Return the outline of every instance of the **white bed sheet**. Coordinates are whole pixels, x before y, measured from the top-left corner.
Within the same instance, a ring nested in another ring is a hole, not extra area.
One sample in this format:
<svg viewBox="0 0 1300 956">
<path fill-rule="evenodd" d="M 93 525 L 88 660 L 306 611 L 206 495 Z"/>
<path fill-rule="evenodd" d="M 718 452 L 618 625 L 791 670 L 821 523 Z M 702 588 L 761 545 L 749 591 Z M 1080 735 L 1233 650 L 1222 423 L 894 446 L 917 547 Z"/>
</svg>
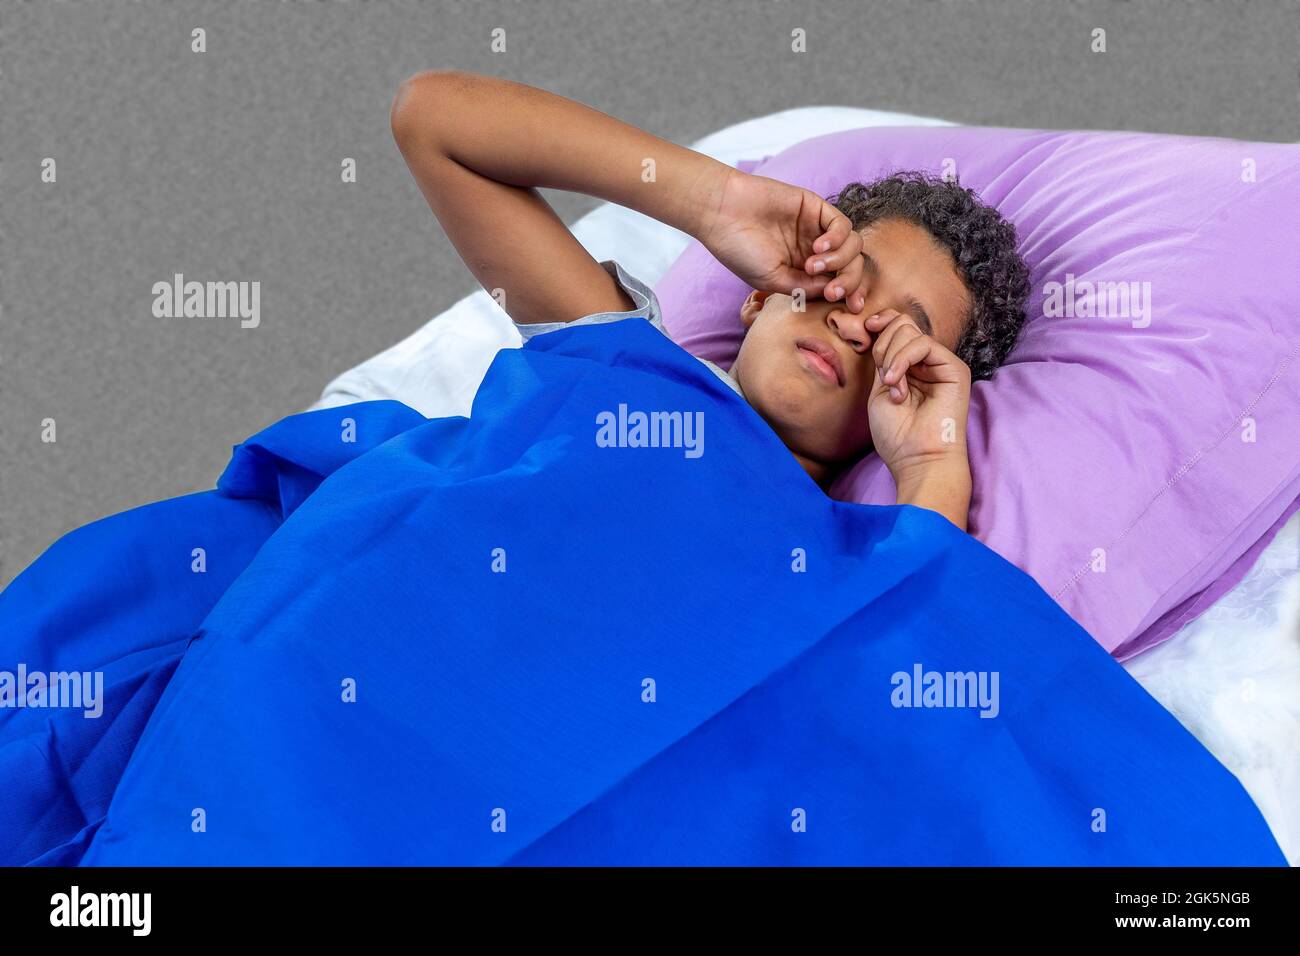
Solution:
<svg viewBox="0 0 1300 956">
<path fill-rule="evenodd" d="M 1300 865 L 1300 517 L 1298 513 L 1262 554 L 1250 574 L 1203 615 L 1162 644 L 1122 665 L 1238 778 L 1259 807 L 1292 865 Z M 472 400 L 494 355 L 500 348 L 520 346 L 519 334 L 486 292 L 477 291 L 436 316 L 404 340 L 331 381 L 313 409 L 383 398 L 400 400 L 429 417 L 469 414 Z M 758 118 L 718 131 L 692 146 L 730 165 L 771 155 L 814 135 L 867 126 L 954 125 L 940 119 L 841 107 L 807 107 Z M 653 286 L 690 242 L 686 235 L 636 213 L 607 203 L 576 222 L 573 233 L 597 259 L 615 258 L 635 275 Z"/>
<path fill-rule="evenodd" d="M 1242 581 L 1195 620 L 1165 642 L 1123 663 L 1127 670 L 1240 780 L 1263 814 L 1292 866 L 1300 865 L 1300 512 L 1296 513 L 1272 541 Z"/>
</svg>

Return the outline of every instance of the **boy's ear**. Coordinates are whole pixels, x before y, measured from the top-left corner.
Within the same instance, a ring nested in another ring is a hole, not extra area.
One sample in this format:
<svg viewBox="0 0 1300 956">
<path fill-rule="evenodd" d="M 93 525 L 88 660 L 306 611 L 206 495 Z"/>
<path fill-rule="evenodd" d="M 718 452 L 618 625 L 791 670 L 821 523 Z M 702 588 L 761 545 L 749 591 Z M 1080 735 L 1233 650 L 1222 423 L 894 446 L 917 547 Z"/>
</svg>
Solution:
<svg viewBox="0 0 1300 956">
<path fill-rule="evenodd" d="M 773 293 L 763 291 L 753 290 L 742 304 L 740 311 L 740 318 L 746 330 L 750 328 L 761 311 L 767 299 Z"/>
</svg>

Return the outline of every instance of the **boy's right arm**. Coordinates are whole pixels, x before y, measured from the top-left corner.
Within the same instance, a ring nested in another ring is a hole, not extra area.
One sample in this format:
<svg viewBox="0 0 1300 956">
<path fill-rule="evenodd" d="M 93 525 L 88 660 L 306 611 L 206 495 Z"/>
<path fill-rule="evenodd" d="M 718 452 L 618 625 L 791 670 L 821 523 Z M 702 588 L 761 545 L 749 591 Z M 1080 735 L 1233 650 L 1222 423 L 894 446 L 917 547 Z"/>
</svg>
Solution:
<svg viewBox="0 0 1300 956">
<path fill-rule="evenodd" d="M 567 322 L 592 313 L 631 309 L 626 293 L 571 234 L 537 190 L 552 187 L 586 194 L 637 210 L 696 237 L 725 265 L 756 288 L 788 292 L 802 287 L 810 297 L 844 298 L 851 311 L 862 310 L 860 239 L 844 216 L 811 191 L 739 172 L 698 153 L 659 138 L 575 102 L 532 87 L 474 74 L 434 71 L 405 80 L 394 101 L 391 116 L 394 137 L 427 202 L 470 270 L 487 290 L 503 289 L 505 310 L 519 323 Z"/>
</svg>

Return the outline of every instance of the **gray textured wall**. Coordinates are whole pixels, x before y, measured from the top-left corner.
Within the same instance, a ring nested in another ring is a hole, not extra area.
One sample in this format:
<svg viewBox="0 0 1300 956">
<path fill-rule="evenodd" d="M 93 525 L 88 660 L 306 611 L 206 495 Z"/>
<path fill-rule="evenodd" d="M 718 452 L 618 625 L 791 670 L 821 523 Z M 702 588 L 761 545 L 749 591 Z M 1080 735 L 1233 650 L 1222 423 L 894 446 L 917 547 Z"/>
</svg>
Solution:
<svg viewBox="0 0 1300 956">
<path fill-rule="evenodd" d="M 423 203 L 388 135 L 388 106 L 399 80 L 423 68 L 452 66 L 508 76 L 574 97 L 683 142 L 750 116 L 812 103 L 853 105 L 935 115 L 970 124 L 1065 128 L 1134 129 L 1267 140 L 1299 139 L 1300 3 L 1205 0 L 919 0 L 864 3 L 841 0 L 505 0 L 498 2 L 216 2 L 0 0 L 0 270 L 0 583 L 7 582 L 59 535 L 85 522 L 141 503 L 211 486 L 236 441 L 312 401 L 329 378 L 405 335 L 474 287 Z M 156 319 L 151 285 L 178 272 L 199 280 L 260 280 L 261 327 L 241 330 L 236 320 Z M 571 221 L 593 204 L 565 196 L 559 210 Z M 789 52 L 793 27 L 808 30 L 809 54 Z M 357 159 L 359 182 L 340 183 L 342 157 Z M 508 53 L 489 52 L 489 32 L 507 29 Z M 1108 30 L 1105 55 L 1088 49 L 1094 26 Z M 206 28 L 208 52 L 190 52 L 190 30 Z M 40 182 L 43 158 L 57 160 L 57 184 Z M 41 422 L 56 419 L 57 442 L 41 442 Z"/>
</svg>

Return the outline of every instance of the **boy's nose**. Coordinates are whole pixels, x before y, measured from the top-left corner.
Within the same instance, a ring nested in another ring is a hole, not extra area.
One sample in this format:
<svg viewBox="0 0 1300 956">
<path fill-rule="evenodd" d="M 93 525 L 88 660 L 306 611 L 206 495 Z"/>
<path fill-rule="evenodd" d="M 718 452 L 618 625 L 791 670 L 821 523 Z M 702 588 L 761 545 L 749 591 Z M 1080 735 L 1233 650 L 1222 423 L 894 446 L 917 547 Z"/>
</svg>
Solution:
<svg viewBox="0 0 1300 956">
<path fill-rule="evenodd" d="M 831 311 L 827 313 L 826 320 L 827 326 L 840 338 L 851 346 L 855 351 L 860 353 L 869 349 L 871 345 L 870 334 L 867 330 L 863 319 L 844 312 Z"/>
</svg>

